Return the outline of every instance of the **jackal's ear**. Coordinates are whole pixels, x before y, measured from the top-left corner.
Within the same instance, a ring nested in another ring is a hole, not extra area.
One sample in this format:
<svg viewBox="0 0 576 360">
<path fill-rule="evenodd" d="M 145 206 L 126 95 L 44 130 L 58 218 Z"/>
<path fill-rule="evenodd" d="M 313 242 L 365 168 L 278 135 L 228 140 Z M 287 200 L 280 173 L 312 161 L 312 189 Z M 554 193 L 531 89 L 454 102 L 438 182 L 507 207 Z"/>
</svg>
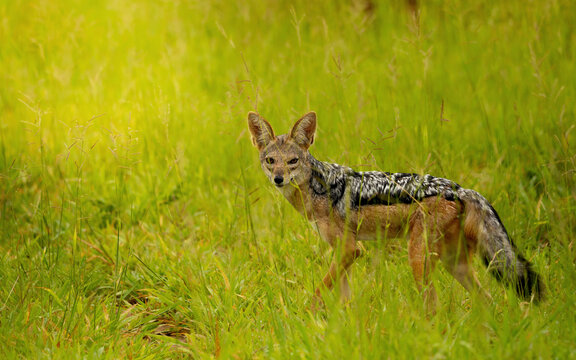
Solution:
<svg viewBox="0 0 576 360">
<path fill-rule="evenodd" d="M 255 146 L 260 150 L 264 149 L 275 137 L 274 133 L 271 126 L 264 118 L 260 117 L 257 113 L 253 112 L 249 112 L 248 117 L 248 121 L 249 129 L 252 135 L 252 141 Z"/>
<path fill-rule="evenodd" d="M 310 112 L 306 114 L 296 122 L 291 131 L 290 136 L 296 143 L 307 150 L 314 141 L 314 137 L 316 129 L 316 112 Z"/>
</svg>

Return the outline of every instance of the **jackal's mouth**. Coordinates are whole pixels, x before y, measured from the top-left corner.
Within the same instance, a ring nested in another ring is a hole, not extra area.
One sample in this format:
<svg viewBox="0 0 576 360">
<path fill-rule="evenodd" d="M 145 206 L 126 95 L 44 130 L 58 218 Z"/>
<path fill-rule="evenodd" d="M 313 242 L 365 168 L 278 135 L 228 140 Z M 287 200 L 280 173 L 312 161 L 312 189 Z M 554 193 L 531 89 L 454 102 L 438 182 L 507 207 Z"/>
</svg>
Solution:
<svg viewBox="0 0 576 360">
<path fill-rule="evenodd" d="M 294 186 L 295 184 L 292 179 L 289 181 L 288 181 L 280 183 L 273 183 L 277 188 L 281 188 L 286 187 L 291 185 Z"/>
</svg>

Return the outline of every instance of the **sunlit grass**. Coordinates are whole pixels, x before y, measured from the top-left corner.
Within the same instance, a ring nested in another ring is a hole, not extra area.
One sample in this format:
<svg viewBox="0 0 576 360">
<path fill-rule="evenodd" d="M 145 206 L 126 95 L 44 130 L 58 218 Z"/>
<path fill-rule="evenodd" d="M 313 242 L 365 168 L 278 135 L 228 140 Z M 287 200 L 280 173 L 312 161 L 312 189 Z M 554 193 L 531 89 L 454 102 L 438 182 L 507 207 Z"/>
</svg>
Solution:
<svg viewBox="0 0 576 360">
<path fill-rule="evenodd" d="M 347 358 L 557 358 L 576 357 L 575 264 L 576 203 L 574 119 L 576 114 L 574 6 L 570 1 L 464 3 L 456 1 L 426 1 L 416 19 L 403 2 L 376 2 L 373 10 L 365 10 L 365 2 L 158 1 L 47 1 L 36 3 L 13 0 L 0 3 L 0 353 L 9 358 Z M 307 311 L 313 293 L 329 263 L 330 253 L 310 226 L 266 182 L 248 137 L 245 114 L 256 109 L 279 131 L 287 130 L 300 115 L 312 109 L 319 114 L 319 131 L 311 151 L 318 158 L 363 169 L 431 173 L 480 191 L 494 204 L 519 248 L 533 262 L 548 286 L 548 300 L 539 306 L 524 304 L 477 266 L 481 280 L 496 299 L 493 305 L 482 305 L 441 270 L 434 275 L 441 299 L 437 317 L 427 320 L 409 268 L 404 241 L 366 245 L 368 252 L 353 268 L 353 301 L 347 307 L 328 294 L 325 309 L 314 315 Z"/>
</svg>

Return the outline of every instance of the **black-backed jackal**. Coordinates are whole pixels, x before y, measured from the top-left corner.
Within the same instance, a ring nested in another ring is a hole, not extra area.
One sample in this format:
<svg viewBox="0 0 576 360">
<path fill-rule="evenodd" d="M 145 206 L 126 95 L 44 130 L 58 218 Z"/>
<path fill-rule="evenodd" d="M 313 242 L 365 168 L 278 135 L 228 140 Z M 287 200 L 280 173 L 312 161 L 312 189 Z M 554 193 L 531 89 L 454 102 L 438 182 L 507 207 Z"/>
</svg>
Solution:
<svg viewBox="0 0 576 360">
<path fill-rule="evenodd" d="M 339 249 L 323 281 L 324 287 L 331 289 L 336 281 L 340 281 L 341 296 L 349 299 L 350 291 L 347 280 L 349 268 L 363 251 L 359 241 L 380 238 L 393 238 L 408 235 L 409 262 L 418 287 L 423 294 L 426 307 L 431 312 L 435 311 L 437 295 L 430 278 L 437 260 L 441 260 L 446 269 L 469 291 L 478 291 L 488 299 L 490 294 L 483 291 L 472 267 L 472 256 L 477 250 L 491 272 L 501 281 L 513 286 L 521 299 L 537 301 L 542 298 L 543 284 L 531 265 L 518 251 L 508 235 L 496 211 L 484 197 L 475 191 L 463 188 L 450 180 L 424 175 L 370 171 L 358 172 L 350 168 L 317 160 L 307 151 L 313 142 L 316 129 L 316 114 L 312 111 L 299 119 L 288 134 L 276 136 L 270 124 L 256 113 L 249 112 L 248 123 L 254 145 L 259 149 L 262 169 L 269 179 L 296 209 L 316 226 L 321 236 L 334 248 Z M 321 289 L 317 288 L 316 295 L 319 300 Z"/>
</svg>

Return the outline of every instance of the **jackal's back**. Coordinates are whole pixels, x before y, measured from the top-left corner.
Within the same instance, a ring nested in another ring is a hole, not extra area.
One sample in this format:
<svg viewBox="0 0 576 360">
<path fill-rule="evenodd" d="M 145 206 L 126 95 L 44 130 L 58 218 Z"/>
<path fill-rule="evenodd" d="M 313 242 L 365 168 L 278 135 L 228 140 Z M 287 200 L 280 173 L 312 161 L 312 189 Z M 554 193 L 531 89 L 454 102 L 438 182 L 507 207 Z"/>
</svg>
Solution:
<svg viewBox="0 0 576 360">
<path fill-rule="evenodd" d="M 344 215 L 347 208 L 356 209 L 361 206 L 376 205 L 390 205 L 399 203 L 408 204 L 420 201 L 427 197 L 440 196 L 450 201 L 456 201 L 457 193 L 461 188 L 458 184 L 447 179 L 435 177 L 431 175 L 421 175 L 410 173 L 396 173 L 373 171 L 359 172 L 345 166 L 318 161 L 310 155 L 309 163 L 312 167 L 312 175 L 310 179 L 310 186 L 316 196 L 330 196 L 333 208 Z"/>
</svg>

